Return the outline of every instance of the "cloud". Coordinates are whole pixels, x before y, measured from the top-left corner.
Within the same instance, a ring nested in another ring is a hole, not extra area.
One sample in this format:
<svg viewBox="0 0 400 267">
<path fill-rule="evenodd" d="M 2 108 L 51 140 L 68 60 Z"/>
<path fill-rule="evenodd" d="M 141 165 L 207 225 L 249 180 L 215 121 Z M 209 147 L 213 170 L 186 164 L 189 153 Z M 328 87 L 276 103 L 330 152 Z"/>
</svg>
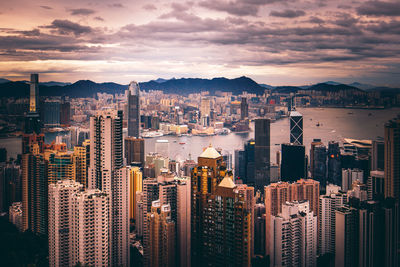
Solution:
<svg viewBox="0 0 400 267">
<path fill-rule="evenodd" d="M 270 16 L 286 18 L 294 18 L 298 17 L 303 16 L 306 14 L 304 11 L 300 10 L 295 10 L 285 9 L 287 10 L 279 11 L 272 11 L 270 12 Z"/>
<path fill-rule="evenodd" d="M 114 8 L 124 8 L 125 6 L 123 4 L 119 3 L 113 3 L 115 4 L 110 4 L 107 6 Z"/>
<path fill-rule="evenodd" d="M 147 4 L 141 7 L 143 8 L 143 9 L 148 11 L 157 10 L 157 7 L 155 5 L 151 4 Z"/>
<path fill-rule="evenodd" d="M 79 36 L 85 33 L 89 33 L 92 32 L 92 28 L 88 26 L 84 26 L 74 22 L 67 20 L 62 20 L 56 19 L 49 25 L 40 27 L 45 28 L 53 29 L 62 35 L 74 34 L 75 36 Z"/>
<path fill-rule="evenodd" d="M 97 11 L 94 11 L 96 10 L 83 8 L 79 8 L 77 9 L 69 9 L 70 14 L 73 15 L 81 15 L 85 16 L 93 14 Z"/>
<path fill-rule="evenodd" d="M 39 6 L 44 9 L 50 10 L 53 9 L 52 7 L 44 5 Z"/>
<path fill-rule="evenodd" d="M 325 22 L 324 20 L 318 17 L 312 16 L 311 16 L 308 21 L 308 22 L 318 24 L 324 24 Z"/>
<path fill-rule="evenodd" d="M 369 1 L 364 3 L 356 9 L 358 13 L 358 14 L 362 15 L 377 16 L 400 16 L 400 2 L 398 1 L 391 2 L 377 1 Z"/>
<path fill-rule="evenodd" d="M 98 16 L 94 17 L 95 20 L 100 21 L 104 21 L 104 19 L 102 18 L 103 17 Z"/>
<path fill-rule="evenodd" d="M 228 13 L 232 15 L 241 16 L 256 16 L 260 8 L 261 7 L 267 4 L 278 2 L 280 0 L 239 0 L 229 1 L 221 0 L 217 1 L 213 0 L 200 1 L 199 6 L 209 9 Z"/>
</svg>

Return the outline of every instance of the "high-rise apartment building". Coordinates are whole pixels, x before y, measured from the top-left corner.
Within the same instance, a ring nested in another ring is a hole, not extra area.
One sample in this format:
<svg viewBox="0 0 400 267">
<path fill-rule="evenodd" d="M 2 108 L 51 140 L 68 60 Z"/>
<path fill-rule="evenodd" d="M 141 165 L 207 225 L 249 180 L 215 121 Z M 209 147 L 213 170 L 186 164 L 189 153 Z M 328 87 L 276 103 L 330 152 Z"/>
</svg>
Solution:
<svg viewBox="0 0 400 267">
<path fill-rule="evenodd" d="M 171 267 L 176 266 L 176 242 L 176 235 L 175 231 L 176 227 L 175 223 L 171 217 L 171 209 L 169 204 L 162 205 L 160 201 L 152 201 L 151 212 L 147 216 L 148 230 L 149 232 L 147 236 L 148 240 L 144 249 L 147 251 L 145 259 L 144 266 L 155 267 Z"/>
<path fill-rule="evenodd" d="M 128 136 L 130 137 L 134 137 L 139 138 L 140 132 L 140 90 L 139 85 L 136 81 L 132 81 L 129 86 L 129 88 L 127 91 L 128 102 L 127 105 L 128 115 L 127 113 L 128 123 Z"/>
<path fill-rule="evenodd" d="M 303 115 L 296 111 L 291 111 L 290 114 L 290 143 L 293 143 L 299 145 L 303 145 Z"/>
<path fill-rule="evenodd" d="M 82 191 L 84 186 L 72 180 L 60 180 L 49 185 L 48 193 L 49 197 L 48 205 L 49 207 L 48 218 L 49 232 L 48 230 L 49 250 L 49 266 L 73 266 L 72 261 L 70 264 L 70 256 L 74 253 L 71 249 L 70 242 L 72 239 L 72 231 L 69 230 L 73 227 L 71 224 L 72 219 L 70 212 L 72 205 L 72 196 Z"/>
<path fill-rule="evenodd" d="M 110 235 L 109 196 L 98 189 L 89 189 L 85 191 L 77 193 L 71 198 L 71 207 L 70 211 L 71 217 L 71 226 L 69 230 L 71 238 L 70 243 L 70 257 L 69 261 L 72 266 L 78 263 L 94 266 L 112 266 L 110 252 L 111 240 Z"/>
<path fill-rule="evenodd" d="M 129 192 L 129 219 L 135 221 L 136 217 L 136 211 L 135 211 L 137 203 L 137 192 L 142 192 L 143 184 L 143 177 L 142 172 L 141 172 L 139 167 L 132 167 L 130 170 L 130 175 L 129 180 L 130 178 L 129 187 L 130 185 Z"/>
<path fill-rule="evenodd" d="M 384 185 L 385 179 L 384 171 L 375 170 L 370 172 L 370 175 L 367 182 L 368 194 L 368 200 L 383 200 L 384 198 Z"/>
<path fill-rule="evenodd" d="M 48 161 L 48 183 L 55 183 L 58 181 L 67 179 L 72 180 L 76 180 L 76 158 L 73 152 L 70 151 L 66 152 L 47 150 L 45 152 L 45 156 Z"/>
<path fill-rule="evenodd" d="M 266 185 L 270 183 L 269 171 L 270 163 L 270 119 L 256 119 L 255 122 L 255 166 L 255 185 L 257 189 L 262 189 Z"/>
<path fill-rule="evenodd" d="M 385 184 L 384 188 L 385 192 L 385 198 L 391 197 L 400 200 L 400 117 L 399 117 L 390 121 L 385 124 L 384 141 L 384 158 L 385 164 L 384 168 L 385 176 Z"/>
<path fill-rule="evenodd" d="M 358 169 L 343 169 L 342 172 L 342 186 L 341 186 L 343 191 L 347 192 L 347 191 L 352 189 L 352 186 L 355 181 L 358 181 L 362 183 L 363 179 L 363 171 Z"/>
<path fill-rule="evenodd" d="M 275 216 L 271 217 L 270 229 L 271 235 L 269 240 L 268 240 L 270 248 L 270 266 L 316 266 L 317 244 L 317 216 L 310 210 L 308 201 L 296 201 L 294 202 L 287 202 L 282 205 L 282 212 Z"/>
<path fill-rule="evenodd" d="M 144 139 L 141 139 L 133 137 L 128 137 L 126 138 L 125 139 L 125 153 L 126 163 L 127 165 L 131 165 L 132 163 L 139 164 L 143 167 L 145 163 L 145 159 L 144 154 L 145 156 L 144 145 Z"/>
<path fill-rule="evenodd" d="M 87 153 L 87 148 L 84 146 L 74 146 L 75 168 L 76 166 L 75 173 L 75 181 L 79 182 L 81 184 L 86 188 L 88 184 L 88 177 L 87 173 L 88 165 L 88 161 L 90 158 L 90 154 Z"/>
<path fill-rule="evenodd" d="M 177 185 L 177 243 L 177 249 L 178 253 L 177 257 L 177 264 L 182 267 L 191 267 L 191 200 L 190 179 L 181 178 Z"/>
<path fill-rule="evenodd" d="M 335 267 L 349 267 L 358 265 L 358 228 L 357 230 L 358 218 L 357 209 L 349 206 L 343 206 L 335 210 Z"/>
<path fill-rule="evenodd" d="M 339 190 L 341 190 L 340 186 L 328 184 L 326 190 L 326 194 L 320 196 L 319 204 L 318 227 L 318 251 L 319 255 L 331 254 L 334 255 L 335 253 L 335 232 L 336 216 L 335 210 L 341 207 L 346 204 L 347 200 L 347 195 L 343 192 Z"/>
<path fill-rule="evenodd" d="M 305 148 L 303 145 L 291 144 L 282 144 L 281 147 L 282 152 L 281 171 L 281 181 L 295 181 L 302 178 L 306 178 L 306 167 Z"/>
</svg>

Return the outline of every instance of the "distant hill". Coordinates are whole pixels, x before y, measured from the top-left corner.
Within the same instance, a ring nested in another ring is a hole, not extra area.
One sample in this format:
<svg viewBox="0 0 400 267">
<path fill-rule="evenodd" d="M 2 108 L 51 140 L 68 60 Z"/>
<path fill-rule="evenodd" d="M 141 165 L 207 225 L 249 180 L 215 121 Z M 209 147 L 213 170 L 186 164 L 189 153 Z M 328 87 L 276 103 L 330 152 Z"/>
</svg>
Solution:
<svg viewBox="0 0 400 267">
<path fill-rule="evenodd" d="M 326 91 L 333 91 L 335 92 L 345 90 L 353 90 L 362 91 L 361 89 L 351 86 L 344 84 L 340 84 L 324 83 L 321 83 L 313 85 L 306 89 L 307 90 Z"/>
<path fill-rule="evenodd" d="M 40 85 L 49 86 L 47 87 L 52 86 L 64 86 L 72 84 L 70 83 L 59 82 L 53 81 L 49 81 L 51 82 L 41 82 Z"/>
<path fill-rule="evenodd" d="M 6 79 L 0 78 L 0 84 L 2 83 L 6 83 L 11 81 Z"/>
</svg>

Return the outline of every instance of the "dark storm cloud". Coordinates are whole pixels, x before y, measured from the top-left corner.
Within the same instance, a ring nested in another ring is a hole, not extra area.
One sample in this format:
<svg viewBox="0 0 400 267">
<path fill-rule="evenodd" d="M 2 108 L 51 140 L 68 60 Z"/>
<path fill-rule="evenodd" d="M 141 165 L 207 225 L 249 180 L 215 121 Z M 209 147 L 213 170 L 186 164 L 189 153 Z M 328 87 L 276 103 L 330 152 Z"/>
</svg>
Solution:
<svg viewBox="0 0 400 267">
<path fill-rule="evenodd" d="M 83 8 L 79 8 L 77 9 L 69 9 L 70 14 L 73 15 L 90 15 L 95 13 L 96 11 L 92 9 Z"/>
<path fill-rule="evenodd" d="M 270 12 L 270 16 L 286 18 L 294 18 L 298 17 L 303 16 L 306 14 L 303 10 L 295 10 L 285 9 L 287 10 L 279 11 L 272 11 Z"/>
<path fill-rule="evenodd" d="M 39 7 L 41 7 L 41 8 L 49 10 L 54 9 L 52 7 L 43 5 Z"/>
<path fill-rule="evenodd" d="M 92 32 L 92 28 L 88 26 L 84 26 L 74 22 L 67 20 L 61 20 L 57 19 L 52 22 L 51 25 L 43 26 L 42 27 L 42 28 L 46 28 L 53 29 L 62 35 L 67 35 L 72 33 L 73 34 L 77 36 L 81 35 L 85 33 L 89 33 Z"/>
<path fill-rule="evenodd" d="M 369 1 L 362 4 L 357 9 L 358 14 L 362 15 L 381 16 L 400 16 L 400 1 L 395 0 L 397 1 L 390 2 L 378 1 Z"/>
</svg>

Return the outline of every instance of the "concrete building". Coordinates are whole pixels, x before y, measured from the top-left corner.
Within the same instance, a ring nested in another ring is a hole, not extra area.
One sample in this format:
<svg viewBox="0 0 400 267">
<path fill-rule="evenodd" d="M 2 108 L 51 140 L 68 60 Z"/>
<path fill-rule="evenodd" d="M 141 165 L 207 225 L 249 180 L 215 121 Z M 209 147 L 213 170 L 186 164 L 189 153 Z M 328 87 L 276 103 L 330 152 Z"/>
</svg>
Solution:
<svg viewBox="0 0 400 267">
<path fill-rule="evenodd" d="M 350 267 L 358 265 L 358 231 L 357 227 L 358 221 L 357 211 L 355 208 L 348 206 L 342 206 L 335 211 L 336 224 L 335 225 L 335 267 Z"/>
<path fill-rule="evenodd" d="M 317 217 L 310 209 L 308 201 L 293 202 L 287 202 L 282 205 L 282 212 L 275 216 L 271 216 L 271 222 L 270 229 L 271 235 L 269 240 L 268 240 L 270 248 L 270 266 L 316 266 L 317 244 Z"/>
<path fill-rule="evenodd" d="M 48 236 L 49 246 L 49 266 L 71 266 L 74 264 L 70 260 L 70 256 L 73 252 L 71 249 L 70 243 L 73 233 L 69 229 L 73 227 L 71 223 L 72 218 L 70 214 L 72 196 L 82 191 L 84 186 L 72 180 L 60 180 L 49 185 L 49 210 L 48 214 L 49 226 Z"/>
<path fill-rule="evenodd" d="M 293 143 L 299 145 L 303 145 L 303 115 L 296 111 L 291 111 L 289 116 L 290 120 L 290 143 Z"/>
<path fill-rule="evenodd" d="M 143 177 L 142 173 L 138 167 L 133 167 L 130 169 L 129 186 L 129 216 L 130 220 L 136 221 L 136 208 L 138 199 L 137 198 L 137 192 L 142 192 L 143 184 Z"/>
<path fill-rule="evenodd" d="M 363 171 L 358 169 L 343 169 L 342 172 L 342 190 L 346 192 L 352 189 L 352 185 L 355 181 L 359 181 L 362 182 L 363 180 Z"/>
<path fill-rule="evenodd" d="M 182 179 L 177 185 L 177 239 L 178 257 L 177 264 L 182 267 L 191 267 L 191 199 L 190 192 L 191 194 L 190 185 L 190 178 Z"/>
<path fill-rule="evenodd" d="M 125 153 L 126 163 L 127 165 L 131 165 L 133 163 L 138 164 L 138 163 L 143 167 L 145 163 L 144 154 L 145 156 L 144 143 L 144 139 L 141 139 L 133 137 L 128 137 L 126 138 L 125 139 Z"/>
<path fill-rule="evenodd" d="M 400 140 L 400 117 L 399 117 L 390 121 L 385 124 L 384 143 L 384 159 L 385 163 L 384 167 L 385 179 L 385 184 L 384 188 L 385 192 L 385 198 L 391 197 L 397 199 L 399 202 L 400 198 Z"/>
<path fill-rule="evenodd" d="M 128 100 L 127 107 L 128 113 L 127 111 L 128 125 L 128 136 L 130 137 L 134 137 L 139 138 L 140 132 L 140 90 L 139 85 L 136 81 L 132 81 L 129 86 L 128 90 L 126 91 Z"/>
<path fill-rule="evenodd" d="M 22 202 L 14 202 L 9 208 L 9 221 L 16 226 L 19 231 L 22 231 L 23 229 L 23 225 L 22 206 Z"/>
<path fill-rule="evenodd" d="M 255 185 L 256 189 L 261 189 L 266 185 L 270 184 L 269 170 L 270 164 L 270 119 L 255 119 L 255 144 L 254 151 L 255 169 Z"/>
</svg>

